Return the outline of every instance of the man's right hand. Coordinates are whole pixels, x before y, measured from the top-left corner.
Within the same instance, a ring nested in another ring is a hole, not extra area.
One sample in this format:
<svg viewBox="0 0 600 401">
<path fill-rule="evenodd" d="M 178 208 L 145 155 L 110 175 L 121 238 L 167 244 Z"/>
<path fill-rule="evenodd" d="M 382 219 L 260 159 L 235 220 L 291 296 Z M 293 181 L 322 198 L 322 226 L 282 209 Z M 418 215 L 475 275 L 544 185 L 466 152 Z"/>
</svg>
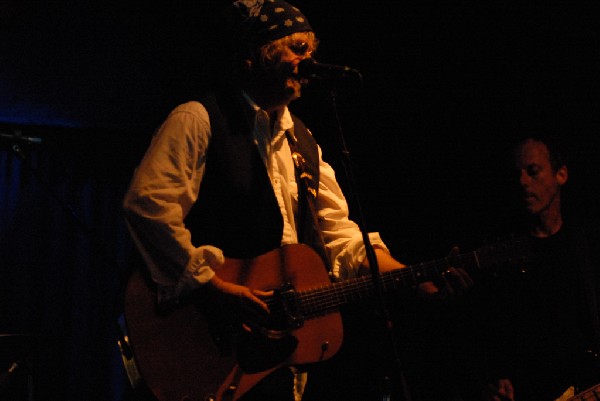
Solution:
<svg viewBox="0 0 600 401">
<path fill-rule="evenodd" d="M 260 298 L 266 298 L 273 295 L 273 291 L 269 291 L 253 290 L 248 287 L 225 281 L 220 278 L 215 274 L 207 284 L 209 285 L 215 290 L 226 298 L 234 303 L 238 302 L 240 304 L 249 304 L 254 305 L 265 312 L 269 314 L 269 309 L 266 303 Z"/>
</svg>

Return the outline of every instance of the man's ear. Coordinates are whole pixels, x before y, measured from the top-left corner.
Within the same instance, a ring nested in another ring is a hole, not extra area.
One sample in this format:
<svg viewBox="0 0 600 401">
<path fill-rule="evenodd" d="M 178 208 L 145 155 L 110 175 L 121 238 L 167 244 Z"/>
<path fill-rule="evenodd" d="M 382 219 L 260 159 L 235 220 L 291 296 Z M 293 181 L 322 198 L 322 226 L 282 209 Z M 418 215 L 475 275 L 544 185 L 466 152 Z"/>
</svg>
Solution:
<svg viewBox="0 0 600 401">
<path fill-rule="evenodd" d="M 556 175 L 556 179 L 559 185 L 563 185 L 567 182 L 568 178 L 568 170 L 567 166 L 562 166 L 557 170 Z"/>
</svg>

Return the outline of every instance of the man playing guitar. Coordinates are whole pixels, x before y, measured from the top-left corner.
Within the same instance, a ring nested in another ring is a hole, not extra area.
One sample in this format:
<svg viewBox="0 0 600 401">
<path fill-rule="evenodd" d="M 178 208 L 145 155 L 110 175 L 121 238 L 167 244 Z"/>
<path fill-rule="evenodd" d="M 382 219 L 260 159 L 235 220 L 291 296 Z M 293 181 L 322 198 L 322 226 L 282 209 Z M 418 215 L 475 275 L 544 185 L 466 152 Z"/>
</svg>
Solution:
<svg viewBox="0 0 600 401">
<path fill-rule="evenodd" d="M 167 307 L 195 292 L 215 294 L 207 306 L 222 314 L 224 310 L 213 303 L 242 305 L 257 315 L 272 313 L 268 301 L 276 289 L 267 280 L 258 285 L 255 280 L 269 271 L 242 263 L 233 275 L 223 272 L 227 259 L 248 260 L 280 247 L 300 243 L 308 244 L 321 255 L 328 274 L 336 280 L 350 280 L 368 270 L 370 263 L 359 226 L 349 218 L 348 205 L 330 165 L 323 160 L 320 148 L 305 125 L 289 111 L 288 104 L 299 97 L 307 78 L 299 75 L 298 65 L 304 60 L 312 57 L 319 43 L 305 16 L 296 8 L 282 0 L 238 0 L 228 14 L 226 31 L 231 34 L 231 49 L 226 67 L 219 70 L 222 76 L 215 78 L 212 91 L 175 108 L 161 125 L 134 175 L 124 201 L 125 216 L 132 235 L 150 273 L 160 305 Z M 292 384 L 295 379 L 297 392 L 301 393 L 304 375 L 283 366 L 241 394 L 234 394 L 231 399 L 293 401 Z M 380 272 L 404 268 L 403 264 L 393 258 L 378 233 L 369 233 Z M 449 267 L 449 274 L 457 279 L 457 286 L 469 286 L 470 279 L 462 270 Z M 322 344 L 324 358 L 329 357 L 330 345 Z M 424 284 L 425 290 L 434 294 L 438 288 Z M 246 323 L 247 332 L 258 329 Z"/>
</svg>

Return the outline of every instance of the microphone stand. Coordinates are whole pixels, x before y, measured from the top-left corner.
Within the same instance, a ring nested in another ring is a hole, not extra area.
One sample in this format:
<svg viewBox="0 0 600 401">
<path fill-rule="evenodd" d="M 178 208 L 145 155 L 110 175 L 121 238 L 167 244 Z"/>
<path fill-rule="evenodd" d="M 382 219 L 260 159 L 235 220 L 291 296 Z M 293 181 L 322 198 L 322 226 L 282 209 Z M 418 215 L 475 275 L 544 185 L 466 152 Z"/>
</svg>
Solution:
<svg viewBox="0 0 600 401">
<path fill-rule="evenodd" d="M 404 401 L 412 401 L 404 374 L 404 370 L 398 352 L 398 350 L 393 331 L 393 326 L 388 307 L 384 297 L 380 274 L 379 267 L 373 246 L 370 240 L 366 226 L 364 214 L 361 205 L 353 170 L 350 152 L 347 147 L 345 136 L 343 131 L 337 106 L 337 91 L 334 84 L 329 90 L 329 94 L 341 146 L 342 162 L 349 189 L 364 243 L 368 260 L 376 297 L 382 316 L 385 321 L 385 326 L 391 348 L 394 361 L 398 369 L 402 394 Z M 387 376 L 382 378 L 381 387 L 383 401 L 391 401 L 390 377 Z M 356 71 L 356 75 L 362 86 L 362 76 Z"/>
</svg>

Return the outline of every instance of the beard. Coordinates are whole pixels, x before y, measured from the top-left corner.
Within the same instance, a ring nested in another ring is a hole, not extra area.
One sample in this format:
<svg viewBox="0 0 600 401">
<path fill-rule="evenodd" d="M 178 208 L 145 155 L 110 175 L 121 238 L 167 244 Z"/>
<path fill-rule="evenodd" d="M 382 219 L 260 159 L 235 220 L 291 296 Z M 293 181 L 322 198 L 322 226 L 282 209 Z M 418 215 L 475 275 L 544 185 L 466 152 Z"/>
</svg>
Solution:
<svg viewBox="0 0 600 401">
<path fill-rule="evenodd" d="M 304 85 L 302 81 L 293 76 L 286 80 L 285 88 L 283 92 L 283 97 L 287 99 L 288 105 L 291 101 L 295 100 L 301 96 L 302 88 Z"/>
</svg>

